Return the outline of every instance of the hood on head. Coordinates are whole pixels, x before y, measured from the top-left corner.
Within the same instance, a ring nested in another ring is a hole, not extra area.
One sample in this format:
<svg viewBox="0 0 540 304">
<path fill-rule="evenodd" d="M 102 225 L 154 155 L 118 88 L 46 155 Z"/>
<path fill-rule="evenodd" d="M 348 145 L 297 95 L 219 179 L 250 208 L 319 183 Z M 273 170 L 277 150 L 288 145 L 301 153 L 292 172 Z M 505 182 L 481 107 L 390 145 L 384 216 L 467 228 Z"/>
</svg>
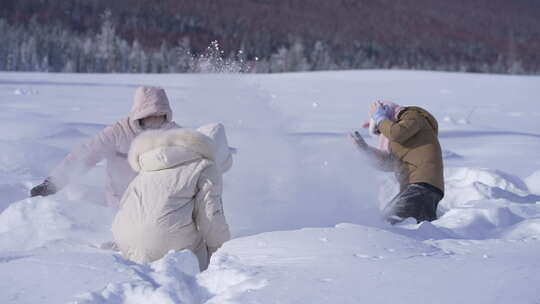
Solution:
<svg viewBox="0 0 540 304">
<path fill-rule="evenodd" d="M 183 163 L 203 158 L 215 161 L 216 148 L 214 143 L 211 138 L 197 131 L 188 129 L 172 129 L 167 131 L 159 130 L 153 130 L 144 132 L 134 139 L 129 150 L 128 159 L 130 165 L 136 172 L 145 171 L 152 171 L 175 167 Z"/>
<path fill-rule="evenodd" d="M 434 116 L 426 110 L 422 108 L 413 106 L 405 108 L 408 110 L 416 111 L 426 118 L 426 119 L 430 125 L 434 130 L 437 135 L 438 133 L 438 123 Z"/>
<path fill-rule="evenodd" d="M 159 87 L 140 87 L 136 89 L 132 108 L 129 115 L 129 119 L 138 130 L 140 126 L 137 121 L 146 117 L 160 115 L 166 115 L 166 122 L 172 122 L 172 112 L 169 101 L 164 89 Z"/>
</svg>

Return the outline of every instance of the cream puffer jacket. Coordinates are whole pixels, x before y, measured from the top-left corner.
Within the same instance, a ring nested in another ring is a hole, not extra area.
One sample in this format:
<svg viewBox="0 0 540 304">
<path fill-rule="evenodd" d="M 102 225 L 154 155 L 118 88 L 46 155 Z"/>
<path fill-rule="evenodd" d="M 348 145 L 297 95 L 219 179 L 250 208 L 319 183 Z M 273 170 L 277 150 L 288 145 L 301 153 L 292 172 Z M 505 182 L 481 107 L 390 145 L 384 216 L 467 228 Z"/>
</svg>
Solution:
<svg viewBox="0 0 540 304">
<path fill-rule="evenodd" d="M 128 187 L 122 198 L 120 208 L 114 220 L 112 228 L 115 241 L 125 258 L 140 263 L 152 262 L 164 256 L 168 251 L 188 249 L 194 252 L 198 258 L 201 269 L 206 269 L 211 254 L 230 238 L 229 228 L 224 215 L 222 203 L 222 170 L 217 166 L 215 161 L 219 148 L 211 138 L 197 131 L 188 129 L 175 129 L 166 131 L 148 131 L 143 133 L 134 140 L 130 149 L 128 159 L 131 166 L 138 174 Z"/>
</svg>

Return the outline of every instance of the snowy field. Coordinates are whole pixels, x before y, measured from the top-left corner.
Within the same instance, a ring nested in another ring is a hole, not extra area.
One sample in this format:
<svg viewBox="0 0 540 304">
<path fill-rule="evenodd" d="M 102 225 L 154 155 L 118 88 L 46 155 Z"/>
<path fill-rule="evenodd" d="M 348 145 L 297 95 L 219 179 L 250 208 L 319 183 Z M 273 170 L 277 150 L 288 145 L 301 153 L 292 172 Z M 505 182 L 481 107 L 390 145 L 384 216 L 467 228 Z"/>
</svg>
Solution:
<svg viewBox="0 0 540 304">
<path fill-rule="evenodd" d="M 263 75 L 96 75 L 0 73 L 0 299 L 0 303 L 396 303 L 540 304 L 540 77 L 527 77 L 403 71 L 353 71 Z M 168 91 L 177 124 L 193 128 L 209 122 L 224 122 L 231 145 L 238 149 L 232 170 L 225 175 L 224 204 L 234 238 L 214 255 L 208 270 L 198 275 L 195 257 L 188 252 L 172 253 L 149 265 L 135 265 L 102 245 L 112 240 L 110 227 L 115 211 L 105 206 L 103 190 L 103 164 L 55 196 L 27 199 L 28 189 L 44 180 L 50 169 L 69 152 L 105 126 L 127 115 L 135 88 L 140 85 L 160 85 Z M 446 196 L 439 206 L 439 220 L 418 225 L 408 222 L 393 227 L 380 220 L 379 207 L 398 191 L 392 177 L 372 170 L 345 135 L 366 121 L 369 104 L 378 99 L 425 107 L 439 119 L 441 143 L 445 154 Z"/>
</svg>

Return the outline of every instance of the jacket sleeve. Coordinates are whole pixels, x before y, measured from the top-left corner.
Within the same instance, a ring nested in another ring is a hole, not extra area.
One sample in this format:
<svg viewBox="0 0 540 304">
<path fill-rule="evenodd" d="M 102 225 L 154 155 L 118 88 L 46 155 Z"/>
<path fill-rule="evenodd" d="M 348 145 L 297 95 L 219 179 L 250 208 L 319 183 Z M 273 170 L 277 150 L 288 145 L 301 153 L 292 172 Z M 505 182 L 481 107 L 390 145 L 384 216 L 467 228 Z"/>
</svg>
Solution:
<svg viewBox="0 0 540 304">
<path fill-rule="evenodd" d="M 368 146 L 364 150 L 369 159 L 371 164 L 376 168 L 383 171 L 390 172 L 395 171 L 395 161 L 394 157 L 390 153 Z"/>
<path fill-rule="evenodd" d="M 113 153 L 115 145 L 115 125 L 106 128 L 100 132 L 76 150 L 67 155 L 63 160 L 50 174 L 50 178 L 54 185 L 59 189 L 67 185 L 72 179 L 84 174 L 92 168 L 104 158 L 108 153 Z"/>
<path fill-rule="evenodd" d="M 229 227 L 226 221 L 223 209 L 222 200 L 222 176 L 217 167 L 213 164 L 202 171 L 198 181 L 198 192 L 196 196 L 196 201 L 194 211 L 194 219 L 210 251 L 215 251 L 224 243 L 230 239 L 230 234 Z"/>
<path fill-rule="evenodd" d="M 379 131 L 390 140 L 398 143 L 402 143 L 406 141 L 420 131 L 424 127 L 425 123 L 425 118 L 416 112 L 412 111 L 406 111 L 398 121 L 399 122 L 394 122 L 390 120 L 384 120 L 380 123 L 379 127 Z"/>
</svg>

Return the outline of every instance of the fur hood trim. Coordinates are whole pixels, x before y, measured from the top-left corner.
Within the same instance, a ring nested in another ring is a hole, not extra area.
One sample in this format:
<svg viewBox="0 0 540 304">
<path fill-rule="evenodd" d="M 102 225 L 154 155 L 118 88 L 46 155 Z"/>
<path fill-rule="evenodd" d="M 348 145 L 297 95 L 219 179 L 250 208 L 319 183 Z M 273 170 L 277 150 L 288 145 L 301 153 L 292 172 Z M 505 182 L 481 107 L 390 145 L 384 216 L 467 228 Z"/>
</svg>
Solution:
<svg viewBox="0 0 540 304">
<path fill-rule="evenodd" d="M 181 128 L 182 129 L 160 130 L 155 130 L 145 131 L 135 138 L 131 145 L 128 156 L 129 163 L 133 170 L 140 173 L 141 169 L 140 158 L 142 154 L 159 148 L 174 147 L 178 147 L 187 152 L 199 154 L 202 157 L 213 161 L 215 160 L 216 148 L 213 140 L 209 137 L 197 131 L 189 129 Z"/>
</svg>

